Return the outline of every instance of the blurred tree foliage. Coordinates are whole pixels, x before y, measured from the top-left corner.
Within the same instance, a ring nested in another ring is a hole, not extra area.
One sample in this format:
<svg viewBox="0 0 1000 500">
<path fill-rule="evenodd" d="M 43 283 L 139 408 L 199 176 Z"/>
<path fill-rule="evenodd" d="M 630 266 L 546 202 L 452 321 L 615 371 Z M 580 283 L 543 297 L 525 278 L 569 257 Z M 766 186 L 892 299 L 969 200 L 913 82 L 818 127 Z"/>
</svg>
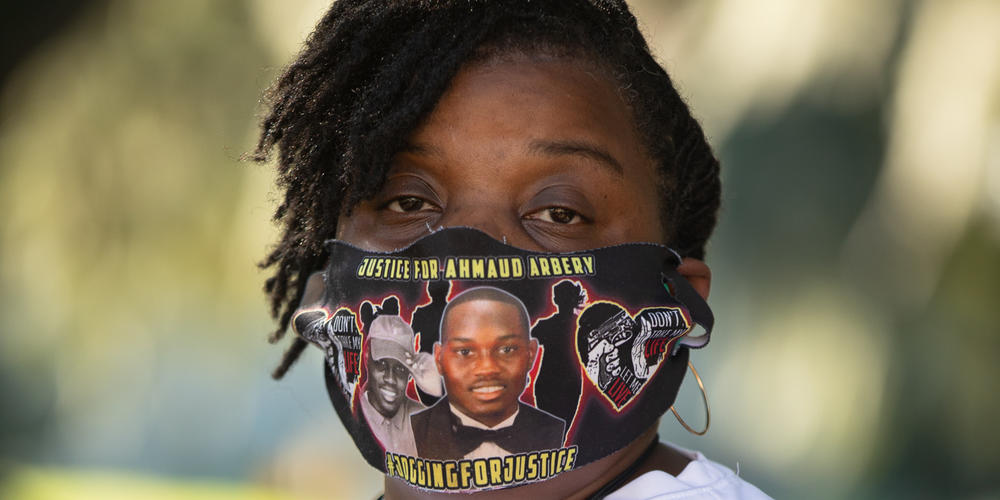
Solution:
<svg viewBox="0 0 1000 500">
<path fill-rule="evenodd" d="M 254 28 L 246 3 L 234 0 L 226 2 L 116 2 L 108 8 L 93 8 L 39 50 L 5 86 L 3 104 L 4 127 L 0 139 L 0 289 L 3 298 L 0 315 L 3 337 L 4 400 L 19 403 L 3 405 L 4 452 L 33 458 L 90 453 L 85 449 L 66 450 L 67 435 L 91 432 L 141 436 L 148 422 L 130 422 L 134 407 L 155 404 L 157 364 L 165 362 L 165 346 L 188 344 L 196 360 L 200 349 L 220 353 L 233 340 L 253 342 L 240 328 L 251 310 L 257 333 L 264 334 L 266 322 L 253 265 L 269 238 L 267 188 L 269 177 L 262 168 L 238 163 L 239 155 L 251 145 L 257 99 L 274 72 L 263 65 L 267 55 Z M 218 371 L 236 360 L 221 359 L 209 362 Z"/>
</svg>

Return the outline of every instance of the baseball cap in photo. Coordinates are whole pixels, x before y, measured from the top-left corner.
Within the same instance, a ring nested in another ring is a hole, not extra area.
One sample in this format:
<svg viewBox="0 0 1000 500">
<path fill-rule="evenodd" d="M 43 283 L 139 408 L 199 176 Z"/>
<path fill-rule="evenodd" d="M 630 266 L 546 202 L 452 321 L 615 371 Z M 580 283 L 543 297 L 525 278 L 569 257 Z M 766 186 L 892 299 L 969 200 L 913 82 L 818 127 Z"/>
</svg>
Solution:
<svg viewBox="0 0 1000 500">
<path fill-rule="evenodd" d="M 379 315 L 374 318 L 368 333 L 370 351 L 372 359 L 377 360 L 388 358 L 398 361 L 408 369 L 418 387 L 424 392 L 433 396 L 439 396 L 443 393 L 441 380 L 436 368 L 431 354 L 416 351 L 414 334 L 410 326 L 398 316 L 386 315 Z"/>
</svg>

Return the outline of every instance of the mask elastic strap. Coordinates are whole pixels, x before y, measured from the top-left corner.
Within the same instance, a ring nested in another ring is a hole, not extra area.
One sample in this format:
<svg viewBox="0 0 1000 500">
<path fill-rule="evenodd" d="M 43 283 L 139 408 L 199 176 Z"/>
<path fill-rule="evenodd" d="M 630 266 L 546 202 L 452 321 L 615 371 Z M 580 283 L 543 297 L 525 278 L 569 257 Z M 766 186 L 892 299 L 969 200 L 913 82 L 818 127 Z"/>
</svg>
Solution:
<svg viewBox="0 0 1000 500">
<path fill-rule="evenodd" d="M 709 306 L 701 296 L 681 274 L 677 272 L 676 267 L 680 262 L 680 256 L 673 252 L 674 259 L 666 259 L 661 275 L 664 285 L 669 293 L 686 307 L 695 323 L 704 328 L 705 333 L 696 337 L 684 336 L 675 345 L 675 349 L 682 345 L 693 348 L 702 348 L 709 342 L 714 323 L 714 316 Z"/>
</svg>

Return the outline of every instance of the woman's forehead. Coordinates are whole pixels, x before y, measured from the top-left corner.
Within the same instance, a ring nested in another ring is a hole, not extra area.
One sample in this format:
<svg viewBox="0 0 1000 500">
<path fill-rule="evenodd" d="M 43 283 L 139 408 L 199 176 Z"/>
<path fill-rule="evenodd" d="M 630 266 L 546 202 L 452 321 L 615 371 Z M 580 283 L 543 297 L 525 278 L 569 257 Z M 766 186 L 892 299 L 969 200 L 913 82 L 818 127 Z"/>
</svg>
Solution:
<svg viewBox="0 0 1000 500">
<path fill-rule="evenodd" d="M 619 94 L 616 84 L 601 71 L 590 65 L 564 59 L 539 60 L 535 58 L 520 57 L 502 59 L 470 65 L 459 71 L 428 117 L 411 135 L 408 146 L 413 150 L 440 155 L 470 153 L 479 156 L 502 156 L 515 152 L 547 153 L 574 152 L 614 166 L 628 164 L 649 165 L 651 161 L 636 129 L 631 110 Z"/>
<path fill-rule="evenodd" d="M 511 59 L 507 58 L 468 65 L 458 71 L 428 117 L 428 121 L 439 120 L 450 111 L 460 107 L 463 111 L 470 111 L 469 107 L 480 109 L 484 112 L 524 105 L 552 108 L 562 108 L 557 118 L 567 115 L 599 123 L 602 121 L 591 119 L 602 117 L 625 121 L 634 128 L 629 107 L 618 93 L 616 83 L 602 71 L 573 59 L 540 59 L 519 57 Z"/>
</svg>

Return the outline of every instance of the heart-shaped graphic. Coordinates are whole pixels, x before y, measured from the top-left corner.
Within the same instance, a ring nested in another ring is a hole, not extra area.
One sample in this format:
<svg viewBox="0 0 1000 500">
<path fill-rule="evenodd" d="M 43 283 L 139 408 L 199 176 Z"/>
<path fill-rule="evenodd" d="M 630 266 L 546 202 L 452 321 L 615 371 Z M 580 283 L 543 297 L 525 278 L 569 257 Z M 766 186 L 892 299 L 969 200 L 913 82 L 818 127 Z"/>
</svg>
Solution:
<svg viewBox="0 0 1000 500">
<path fill-rule="evenodd" d="M 639 394 L 656 371 L 676 340 L 691 331 L 691 320 L 686 311 L 679 307 L 652 307 L 643 309 L 633 316 L 617 303 L 601 301 L 589 304 L 577 319 L 576 345 L 580 361 L 586 375 L 616 411 L 620 411 Z"/>
<path fill-rule="evenodd" d="M 356 315 L 347 308 L 340 308 L 332 314 L 324 308 L 299 311 L 292 320 L 293 328 L 304 338 L 324 350 L 328 366 L 337 381 L 346 400 L 353 402 L 353 398 L 360 374 L 360 359 L 362 336 L 358 329 Z"/>
</svg>

